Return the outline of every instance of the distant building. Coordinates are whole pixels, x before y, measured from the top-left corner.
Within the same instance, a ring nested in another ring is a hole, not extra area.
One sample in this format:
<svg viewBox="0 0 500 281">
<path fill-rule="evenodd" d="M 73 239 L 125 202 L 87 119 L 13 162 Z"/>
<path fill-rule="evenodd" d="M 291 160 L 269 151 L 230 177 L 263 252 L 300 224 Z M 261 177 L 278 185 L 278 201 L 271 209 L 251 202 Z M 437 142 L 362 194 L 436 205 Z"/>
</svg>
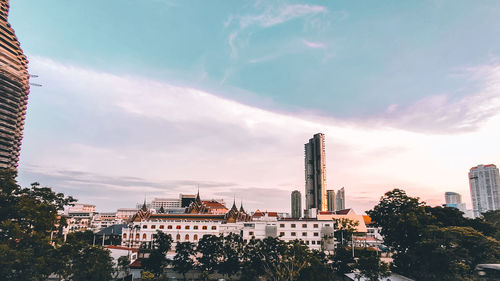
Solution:
<svg viewBox="0 0 500 281">
<path fill-rule="evenodd" d="M 336 210 L 341 210 L 345 209 L 345 190 L 343 186 L 342 188 L 337 191 L 336 198 L 335 197 L 336 203 Z"/>
<path fill-rule="evenodd" d="M 28 61 L 21 48 L 12 26 L 8 23 L 9 1 L 0 1 L 0 8 L 0 94 L 0 168 L 15 169 L 17 168 L 20 152 L 27 106 L 29 90 L 29 74 L 27 70 Z"/>
<path fill-rule="evenodd" d="M 163 207 L 164 209 L 177 208 L 181 208 L 181 198 L 154 198 L 151 202 L 151 208 L 157 210 L 157 212 L 161 208 Z"/>
<path fill-rule="evenodd" d="M 327 190 L 327 206 L 328 206 L 327 210 L 330 211 L 334 211 L 336 210 L 335 206 L 336 204 L 335 200 L 336 196 L 335 195 L 335 191 L 333 190 Z"/>
<path fill-rule="evenodd" d="M 320 211 L 327 211 L 326 178 L 326 166 L 325 143 L 325 139 L 324 134 L 318 133 L 313 136 L 305 146 L 305 188 L 306 210 L 312 209 L 314 208 Z"/>
<path fill-rule="evenodd" d="M 126 221 L 128 220 L 137 213 L 139 209 L 135 208 L 119 208 L 116 213 L 116 217 L 124 221 Z"/>
<path fill-rule="evenodd" d="M 302 201 L 301 194 L 298 190 L 294 190 L 291 194 L 291 214 L 292 218 L 298 218 L 302 217 Z"/>
<path fill-rule="evenodd" d="M 462 198 L 460 194 L 459 193 L 451 192 L 445 192 L 445 202 L 446 202 L 445 206 L 447 207 L 451 207 L 456 208 L 463 212 L 465 215 L 467 211 L 465 203 L 462 203 Z"/>
<path fill-rule="evenodd" d="M 500 210 L 500 184 L 499 169 L 493 163 L 488 165 L 479 165 L 470 169 L 469 176 L 469 181 L 473 207 L 473 212 L 475 217 L 479 217 L 482 213 L 493 210 Z"/>
</svg>

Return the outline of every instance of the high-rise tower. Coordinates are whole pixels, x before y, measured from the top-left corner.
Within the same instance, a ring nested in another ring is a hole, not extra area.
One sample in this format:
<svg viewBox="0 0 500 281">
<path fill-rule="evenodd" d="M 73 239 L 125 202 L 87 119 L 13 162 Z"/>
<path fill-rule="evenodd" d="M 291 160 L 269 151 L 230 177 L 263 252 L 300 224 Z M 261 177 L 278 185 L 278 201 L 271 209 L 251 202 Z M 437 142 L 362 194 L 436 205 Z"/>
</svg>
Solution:
<svg viewBox="0 0 500 281">
<path fill-rule="evenodd" d="M 493 163 L 488 165 L 479 165 L 470 169 L 469 176 L 470 191 L 472 199 L 473 211 L 475 217 L 479 217 L 483 213 L 487 211 L 500 209 L 500 184 L 499 169 Z"/>
<path fill-rule="evenodd" d="M 28 98 L 29 90 L 29 75 L 27 69 L 28 60 L 23 53 L 14 31 L 8 22 L 9 0 L 0 0 L 0 100 L 0 168 L 16 169 L 18 164 Z"/>
<path fill-rule="evenodd" d="M 291 194 L 291 214 L 292 218 L 298 218 L 302 217 L 302 201 L 301 194 L 298 190 L 294 190 Z"/>
<path fill-rule="evenodd" d="M 341 210 L 345 209 L 345 190 L 343 186 L 342 188 L 337 191 L 336 198 L 336 210 Z"/>
<path fill-rule="evenodd" d="M 330 211 L 334 211 L 336 210 L 335 206 L 336 206 L 335 198 L 336 198 L 334 190 L 327 190 L 327 210 Z"/>
<path fill-rule="evenodd" d="M 325 144 L 324 134 L 318 133 L 313 136 L 305 146 L 305 186 L 306 208 L 307 210 L 315 208 L 319 211 L 327 211 L 326 181 L 326 167 Z"/>
</svg>

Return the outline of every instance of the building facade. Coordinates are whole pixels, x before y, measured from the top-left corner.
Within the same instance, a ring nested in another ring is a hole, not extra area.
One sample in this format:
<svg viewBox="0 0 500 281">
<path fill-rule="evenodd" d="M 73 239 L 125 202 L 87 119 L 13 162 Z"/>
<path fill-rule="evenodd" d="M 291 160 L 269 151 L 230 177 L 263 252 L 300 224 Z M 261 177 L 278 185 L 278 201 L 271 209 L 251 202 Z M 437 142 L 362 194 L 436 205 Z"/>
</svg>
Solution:
<svg viewBox="0 0 500 281">
<path fill-rule="evenodd" d="M 493 163 L 488 165 L 479 165 L 470 169 L 469 174 L 469 181 L 473 207 L 473 212 L 475 217 L 479 217 L 484 212 L 500 209 L 500 184 L 499 169 Z"/>
<path fill-rule="evenodd" d="M 234 203 L 231 209 L 225 214 L 212 214 L 208 212 L 208 207 L 197 197 L 184 214 L 154 214 L 145 207 L 138 212 L 127 226 L 122 229 L 122 246 L 136 248 L 142 245 L 150 245 L 154 238 L 154 234 L 158 231 L 164 232 L 172 237 L 174 243 L 188 241 L 196 243 L 205 235 L 226 235 L 233 233 L 241 235 L 244 240 L 248 241 L 253 238 L 258 239 L 263 239 L 267 237 L 277 237 L 283 241 L 301 240 L 312 249 L 321 250 L 333 250 L 334 243 L 333 232 L 335 222 L 329 217 L 323 221 L 316 218 L 306 219 L 300 218 L 280 218 L 277 212 L 262 212 L 258 210 L 251 216 L 246 213 L 242 206 L 238 209 Z"/>
<path fill-rule="evenodd" d="M 345 203 L 345 190 L 343 186 L 342 188 L 337 191 L 336 198 L 335 197 L 336 203 L 336 210 L 342 210 L 346 208 Z"/>
<path fill-rule="evenodd" d="M 327 190 L 327 211 L 335 211 L 336 209 L 336 202 L 335 198 L 336 198 L 334 190 Z"/>
<path fill-rule="evenodd" d="M 28 61 L 22 50 L 12 27 L 8 22 L 9 1 L 3 0 L 0 3 L 0 112 L 0 168 L 16 169 L 18 164 L 28 99 L 29 89 L 29 76 L 27 68 Z"/>
<path fill-rule="evenodd" d="M 326 178 L 326 166 L 325 143 L 325 139 L 324 134 L 318 133 L 313 136 L 305 146 L 305 188 L 306 210 L 312 209 L 316 209 L 319 211 L 327 211 Z"/>
<path fill-rule="evenodd" d="M 302 217 L 302 200 L 300 191 L 296 190 L 294 190 L 291 194 L 291 217 L 294 218 L 298 218 Z"/>
</svg>

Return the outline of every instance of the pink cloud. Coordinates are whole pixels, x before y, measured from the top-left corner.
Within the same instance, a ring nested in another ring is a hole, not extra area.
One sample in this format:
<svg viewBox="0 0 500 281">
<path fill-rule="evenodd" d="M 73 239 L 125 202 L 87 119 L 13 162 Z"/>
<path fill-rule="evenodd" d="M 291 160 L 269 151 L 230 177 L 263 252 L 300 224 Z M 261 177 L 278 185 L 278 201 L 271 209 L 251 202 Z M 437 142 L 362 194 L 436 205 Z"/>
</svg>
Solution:
<svg viewBox="0 0 500 281">
<path fill-rule="evenodd" d="M 307 47 L 316 49 L 320 48 L 322 49 L 326 48 L 326 45 L 324 43 L 318 42 L 313 42 L 305 40 L 302 40 L 302 41 Z"/>
</svg>

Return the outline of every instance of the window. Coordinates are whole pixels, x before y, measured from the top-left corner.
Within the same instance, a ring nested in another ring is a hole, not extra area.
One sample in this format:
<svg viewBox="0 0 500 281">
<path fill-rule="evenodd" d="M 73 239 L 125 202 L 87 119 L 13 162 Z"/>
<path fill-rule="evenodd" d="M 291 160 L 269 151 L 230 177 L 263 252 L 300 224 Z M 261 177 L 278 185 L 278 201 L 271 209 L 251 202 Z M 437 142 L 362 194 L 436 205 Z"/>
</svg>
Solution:
<svg viewBox="0 0 500 281">
<path fill-rule="evenodd" d="M 314 228 L 318 228 L 319 227 L 318 224 L 314 224 L 313 226 Z"/>
<path fill-rule="evenodd" d="M 307 228 L 307 224 L 302 224 L 302 228 Z"/>
<path fill-rule="evenodd" d="M 189 241 L 189 234 L 186 234 L 185 237 L 185 241 Z"/>
<path fill-rule="evenodd" d="M 291 224 L 291 227 L 294 228 L 296 227 L 296 224 Z"/>
<path fill-rule="evenodd" d="M 143 225 L 143 229 L 147 229 L 147 225 Z"/>
<path fill-rule="evenodd" d="M 196 241 L 198 240 L 198 236 L 196 233 L 193 237 L 193 240 Z"/>
<path fill-rule="evenodd" d="M 307 232 L 302 232 L 302 236 L 305 237 L 307 236 Z"/>
<path fill-rule="evenodd" d="M 189 230 L 187 229 L 190 229 L 190 227 L 191 226 L 187 225 L 186 224 L 185 229 Z"/>
<path fill-rule="evenodd" d="M 145 241 L 146 237 L 146 234 L 143 234 L 143 238 Z"/>
<path fill-rule="evenodd" d="M 164 225 L 160 225 L 159 228 L 160 229 L 164 229 Z"/>
<path fill-rule="evenodd" d="M 279 236 L 281 237 L 285 235 L 285 232 L 280 232 Z"/>
<path fill-rule="evenodd" d="M 138 234 L 137 233 L 135 238 L 138 239 L 140 238 L 140 235 Z"/>
<path fill-rule="evenodd" d="M 125 239 L 127 238 L 127 234 L 125 232 L 123 235 L 124 240 Z"/>
<path fill-rule="evenodd" d="M 316 244 L 314 240 L 310 242 L 312 243 L 310 244 L 315 245 Z"/>
<path fill-rule="evenodd" d="M 176 236 L 176 240 L 179 241 L 180 239 L 180 234 L 177 234 Z"/>
<path fill-rule="evenodd" d="M 318 232 L 314 232 L 314 234 L 312 234 L 316 237 L 320 235 L 319 234 Z"/>
<path fill-rule="evenodd" d="M 285 224 L 280 224 L 280 228 L 284 228 L 285 226 Z"/>
<path fill-rule="evenodd" d="M 172 229 L 172 225 L 168 225 L 167 229 L 168 227 L 168 229 Z"/>
<path fill-rule="evenodd" d="M 325 224 L 325 226 L 330 226 L 330 224 Z"/>
<path fill-rule="evenodd" d="M 202 226 L 203 231 L 204 230 L 207 230 L 207 226 Z"/>
<path fill-rule="evenodd" d="M 296 232 L 291 232 L 291 236 L 296 236 Z"/>
<path fill-rule="evenodd" d="M 194 228 L 193 229 L 197 230 L 198 228 L 198 226 L 196 225 L 192 227 Z"/>
<path fill-rule="evenodd" d="M 249 234 L 251 236 L 255 235 L 254 234 L 254 232 L 250 231 Z"/>
<path fill-rule="evenodd" d="M 310 241 L 306 241 L 306 245 L 309 245 L 310 243 Z"/>
<path fill-rule="evenodd" d="M 156 225 L 152 225 L 151 228 L 152 229 L 156 229 Z"/>
<path fill-rule="evenodd" d="M 212 226 L 211 228 L 212 230 L 216 230 L 216 226 Z"/>
<path fill-rule="evenodd" d="M 176 229 L 181 229 L 181 227 L 182 226 L 178 225 L 177 224 Z"/>
</svg>

